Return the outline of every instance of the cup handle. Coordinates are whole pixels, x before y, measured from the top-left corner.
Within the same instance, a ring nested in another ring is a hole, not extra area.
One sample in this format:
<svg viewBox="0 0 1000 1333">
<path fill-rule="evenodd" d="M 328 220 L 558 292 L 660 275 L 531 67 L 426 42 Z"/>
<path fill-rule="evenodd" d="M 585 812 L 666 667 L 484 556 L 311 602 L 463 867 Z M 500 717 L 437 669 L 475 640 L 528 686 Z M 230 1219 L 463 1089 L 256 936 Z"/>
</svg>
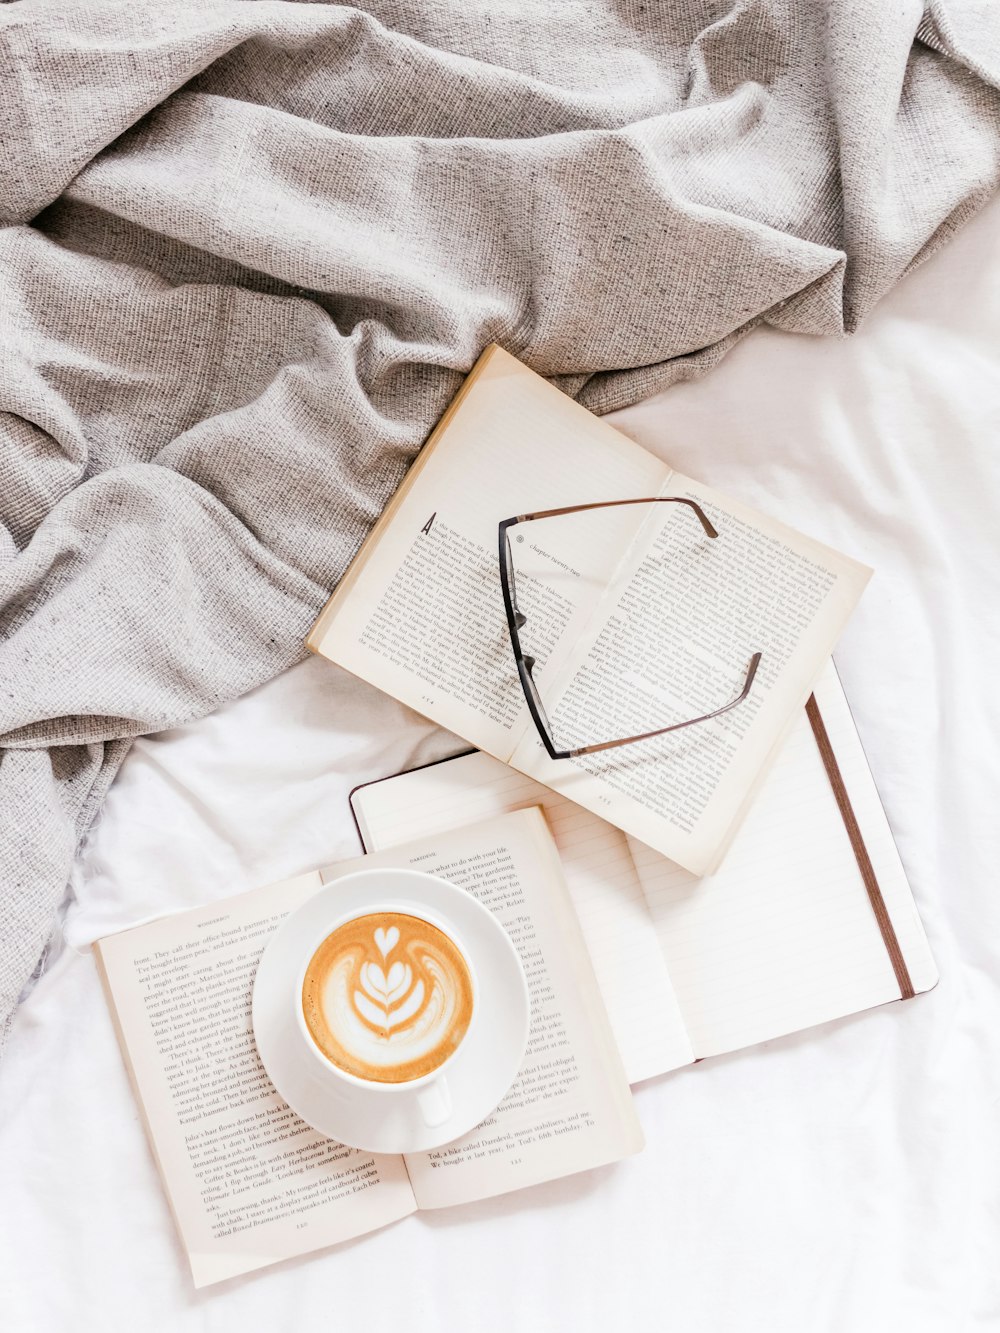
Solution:
<svg viewBox="0 0 1000 1333">
<path fill-rule="evenodd" d="M 417 1094 L 418 1105 L 425 1123 L 429 1127 L 434 1127 L 443 1123 L 451 1116 L 453 1108 L 450 1092 L 445 1076 L 441 1076 L 433 1082 L 420 1089 Z"/>
</svg>

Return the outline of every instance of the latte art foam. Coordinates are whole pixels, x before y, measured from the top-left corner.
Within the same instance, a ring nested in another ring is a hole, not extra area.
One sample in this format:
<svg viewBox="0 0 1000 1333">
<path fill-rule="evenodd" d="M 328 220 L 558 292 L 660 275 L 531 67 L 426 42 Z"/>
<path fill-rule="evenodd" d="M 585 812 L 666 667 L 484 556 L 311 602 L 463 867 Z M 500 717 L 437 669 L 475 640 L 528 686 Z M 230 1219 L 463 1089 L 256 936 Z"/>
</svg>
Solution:
<svg viewBox="0 0 1000 1333">
<path fill-rule="evenodd" d="M 395 1083 L 416 1079 L 435 1070 L 451 1056 L 467 1032 L 473 1014 L 473 987 L 468 967 L 454 942 L 442 930 L 415 916 L 385 911 L 356 918 L 333 931 L 318 948 L 307 966 L 302 991 L 302 1008 L 307 1027 L 320 1052 L 341 1069 L 365 1080 Z"/>
</svg>

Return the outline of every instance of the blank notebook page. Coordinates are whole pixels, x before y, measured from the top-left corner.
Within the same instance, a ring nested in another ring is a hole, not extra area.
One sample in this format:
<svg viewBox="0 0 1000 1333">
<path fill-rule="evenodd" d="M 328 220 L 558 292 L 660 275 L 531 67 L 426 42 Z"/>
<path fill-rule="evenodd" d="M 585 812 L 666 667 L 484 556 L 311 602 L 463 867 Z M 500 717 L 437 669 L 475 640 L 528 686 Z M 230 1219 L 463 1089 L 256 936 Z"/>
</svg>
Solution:
<svg viewBox="0 0 1000 1333">
<path fill-rule="evenodd" d="M 624 834 L 601 819 L 484 753 L 474 753 L 361 788 L 352 799 L 366 845 L 371 849 L 401 844 L 420 836 L 474 822 L 506 811 L 541 805 L 561 858 L 567 884 L 630 1083 L 691 1063 L 694 1056 Z"/>
<path fill-rule="evenodd" d="M 688 1032 L 698 1058 L 726 1052 L 900 998 L 900 990 L 808 719 L 802 712 L 718 872 L 701 880 L 633 841 L 633 855 Z M 936 982 L 936 972 L 905 876 L 839 681 L 831 663 L 816 689 L 816 698 L 916 991 L 926 990 Z"/>
</svg>

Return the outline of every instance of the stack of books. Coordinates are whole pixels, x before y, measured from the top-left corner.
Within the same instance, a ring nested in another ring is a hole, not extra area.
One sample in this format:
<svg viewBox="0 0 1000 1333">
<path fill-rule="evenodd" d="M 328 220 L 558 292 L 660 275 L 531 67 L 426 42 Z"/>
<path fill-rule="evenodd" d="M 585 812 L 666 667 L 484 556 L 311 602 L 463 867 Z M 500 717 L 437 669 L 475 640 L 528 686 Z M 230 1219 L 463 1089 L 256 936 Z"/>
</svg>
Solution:
<svg viewBox="0 0 1000 1333">
<path fill-rule="evenodd" d="M 855 561 L 672 470 L 495 346 L 483 354 L 315 626 L 308 646 L 468 740 L 474 752 L 357 788 L 351 803 L 367 856 L 110 936 L 96 948 L 122 1047 L 197 1286 L 356 1236 L 414 1211 L 477 1200 L 617 1160 L 643 1146 L 629 1085 L 699 1061 L 930 989 L 937 972 L 830 653 L 871 572 Z M 531 986 L 532 1027 L 522 1071 L 499 1108 L 470 1135 L 434 1151 L 392 1158 L 366 1154 L 322 1138 L 279 1098 L 257 1056 L 250 1024 L 250 994 L 259 955 L 282 919 L 327 882 L 360 866 L 415 867 L 458 883 L 492 909 L 517 942 Z M 737 692 L 752 653 L 761 659 L 748 699 L 713 720 L 575 759 L 548 757 L 512 654 L 497 562 L 498 523 L 512 515 L 610 500 L 671 496 L 697 503 L 719 536 L 709 544 L 679 505 L 618 506 L 603 513 L 528 524 L 515 553 L 519 600 L 529 607 L 539 685 L 551 727 L 580 744 L 667 726 Z"/>
</svg>

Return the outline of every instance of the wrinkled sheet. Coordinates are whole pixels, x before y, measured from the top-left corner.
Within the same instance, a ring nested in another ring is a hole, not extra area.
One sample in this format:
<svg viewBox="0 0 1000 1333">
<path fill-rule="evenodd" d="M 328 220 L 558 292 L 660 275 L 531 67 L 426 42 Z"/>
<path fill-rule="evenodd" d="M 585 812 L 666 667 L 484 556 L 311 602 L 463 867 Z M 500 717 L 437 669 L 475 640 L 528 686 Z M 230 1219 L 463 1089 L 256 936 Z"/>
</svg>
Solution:
<svg viewBox="0 0 1000 1333">
<path fill-rule="evenodd" d="M 0 1085 L 0 1323 L 12 1333 L 118 1333 L 226 1333 L 241 1328 L 497 1333 L 621 1329 L 717 1333 L 965 1333 L 999 1326 L 1000 895 L 997 888 L 1000 746 L 997 520 L 1000 489 L 1000 200 L 888 297 L 855 339 L 835 343 L 759 329 L 703 381 L 676 387 L 615 417 L 619 426 L 679 466 L 872 563 L 877 571 L 836 657 L 942 976 L 933 993 L 651 1081 L 636 1090 L 647 1150 L 619 1165 L 478 1205 L 410 1218 L 371 1237 L 197 1294 L 193 1291 L 115 1043 L 88 945 L 93 938 L 146 917 L 229 894 L 357 850 L 346 799 L 353 784 L 450 752 L 455 740 L 321 660 L 310 660 L 206 720 L 136 742 L 79 859 L 64 916 L 64 946 L 15 1019 Z"/>
<path fill-rule="evenodd" d="M 0 903 L 0 1029 L 39 957 L 75 851 L 133 737 L 191 720 L 263 682 L 301 657 L 304 633 L 439 414 L 486 343 L 494 339 L 601 412 L 709 368 L 755 324 L 822 335 L 851 330 L 895 281 L 959 229 L 1000 184 L 1000 13 L 972 0 L 753 0 L 682 0 L 646 5 L 604 0 L 366 0 L 361 6 L 260 0 L 18 0 L 0 6 Z"/>
</svg>

